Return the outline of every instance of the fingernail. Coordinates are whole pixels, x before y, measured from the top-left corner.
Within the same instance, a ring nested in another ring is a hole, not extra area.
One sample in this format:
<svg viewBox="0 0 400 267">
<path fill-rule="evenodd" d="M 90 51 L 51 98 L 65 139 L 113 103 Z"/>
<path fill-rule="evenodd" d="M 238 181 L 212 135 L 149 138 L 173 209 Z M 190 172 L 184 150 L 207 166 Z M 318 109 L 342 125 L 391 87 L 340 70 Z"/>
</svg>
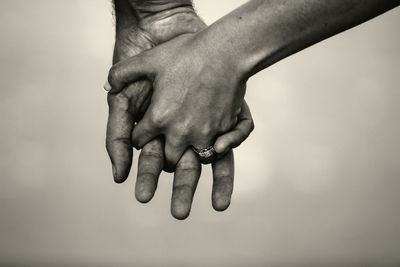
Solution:
<svg viewBox="0 0 400 267">
<path fill-rule="evenodd" d="M 105 91 L 109 92 L 112 88 L 109 82 L 107 81 L 104 86 L 105 87 L 103 87 Z"/>
</svg>

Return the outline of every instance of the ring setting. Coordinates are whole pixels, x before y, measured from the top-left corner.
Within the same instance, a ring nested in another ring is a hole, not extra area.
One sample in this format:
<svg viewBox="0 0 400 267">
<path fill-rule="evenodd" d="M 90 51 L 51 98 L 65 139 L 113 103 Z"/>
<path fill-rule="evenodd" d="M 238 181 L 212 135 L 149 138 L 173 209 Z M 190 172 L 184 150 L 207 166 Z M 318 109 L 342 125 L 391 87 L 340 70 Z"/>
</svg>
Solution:
<svg viewBox="0 0 400 267">
<path fill-rule="evenodd" d="M 208 146 L 208 147 L 201 149 L 200 149 L 193 147 L 194 152 L 199 156 L 203 164 L 204 163 L 211 163 L 215 158 L 217 153 L 216 152 L 213 146 Z"/>
</svg>

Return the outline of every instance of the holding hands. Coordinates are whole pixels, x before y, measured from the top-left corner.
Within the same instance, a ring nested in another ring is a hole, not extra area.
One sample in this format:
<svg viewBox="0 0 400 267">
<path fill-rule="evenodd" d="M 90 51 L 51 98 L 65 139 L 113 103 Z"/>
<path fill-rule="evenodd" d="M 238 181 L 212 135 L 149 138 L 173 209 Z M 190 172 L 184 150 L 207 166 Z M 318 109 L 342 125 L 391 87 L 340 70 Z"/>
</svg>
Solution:
<svg viewBox="0 0 400 267">
<path fill-rule="evenodd" d="M 194 11 L 190 0 L 115 0 L 116 20 L 116 40 L 114 52 L 114 65 L 110 71 L 105 89 L 109 91 L 108 100 L 110 109 L 107 130 L 106 146 L 112 162 L 115 182 L 124 182 L 128 176 L 132 162 L 132 148 L 141 149 L 136 186 L 136 198 L 142 202 L 147 202 L 153 197 L 161 171 L 174 172 L 174 180 L 171 211 L 174 218 L 183 219 L 189 215 L 192 200 L 201 171 L 201 164 L 213 163 L 213 184 L 212 203 L 215 210 L 224 210 L 229 206 L 233 188 L 234 166 L 232 149 L 241 144 L 249 135 L 254 127 L 250 111 L 244 99 L 247 80 L 253 75 L 280 60 L 329 37 L 366 21 L 399 5 L 400 0 L 365 0 L 328 1 L 314 0 L 251 0 L 208 27 L 201 20 Z"/>
<path fill-rule="evenodd" d="M 154 105 L 154 98 L 157 92 L 159 101 L 165 106 L 174 105 L 169 93 L 161 87 L 157 90 L 146 78 L 135 82 L 128 78 L 126 82 L 113 79 L 122 86 L 107 95 L 110 109 L 108 122 L 106 144 L 113 166 L 113 173 L 115 181 L 121 183 L 128 177 L 132 162 L 132 149 L 133 145 L 142 149 L 139 160 L 135 194 L 137 199 L 144 203 L 150 201 L 156 191 L 158 179 L 162 169 L 169 171 L 175 171 L 171 207 L 171 212 L 177 219 L 185 219 L 189 214 L 192 200 L 201 171 L 201 164 L 200 159 L 189 145 L 190 140 L 172 138 L 182 133 L 178 131 L 167 136 L 161 129 L 166 129 L 155 124 L 158 130 L 150 133 L 150 137 L 140 143 L 134 136 L 141 131 L 148 116 L 154 112 L 163 115 L 163 110 Z M 117 31 L 114 53 L 114 62 L 123 62 L 117 63 L 118 71 L 130 71 L 130 64 L 124 65 L 134 56 L 144 51 L 149 52 L 170 40 L 174 41 L 205 28 L 205 24 L 201 21 L 190 6 L 177 5 L 171 9 L 171 1 L 163 1 L 169 5 L 165 10 L 162 1 L 152 4 L 147 0 L 145 8 L 136 2 L 132 5 L 125 1 L 116 1 Z M 237 122 L 226 135 L 220 137 L 217 141 L 216 149 L 223 151 L 213 162 L 213 182 L 212 205 L 217 210 L 225 210 L 229 205 L 233 188 L 234 168 L 233 152 L 229 148 L 236 146 L 247 137 L 252 129 L 252 121 L 250 111 L 244 102 L 243 108 L 239 108 L 240 113 L 236 120 Z M 171 120 L 172 129 L 181 130 L 173 124 L 178 120 Z M 170 144 L 175 141 L 182 143 L 179 148 Z M 129 10 L 133 5 L 137 8 L 134 14 Z M 184 113 L 190 113 L 183 110 L 175 114 Z M 171 154 L 178 156 L 171 160 Z M 185 148 L 184 143 L 189 144 Z"/>
<path fill-rule="evenodd" d="M 133 145 L 139 149 L 156 137 L 162 135 L 165 139 L 165 155 L 167 164 L 173 169 L 186 149 L 191 146 L 199 150 L 212 146 L 216 147 L 215 152 L 221 154 L 245 140 L 253 128 L 247 105 L 243 101 L 246 86 L 232 64 L 223 64 L 224 68 L 217 62 L 213 62 L 217 58 L 209 55 L 210 50 L 206 49 L 201 38 L 194 34 L 183 34 L 168 42 L 146 51 L 136 56 L 115 64 L 110 70 L 109 81 L 112 89 L 109 93 L 117 93 L 130 83 L 143 79 L 149 80 L 153 84 L 151 102 L 143 117 L 138 123 L 132 133 Z M 235 132 L 230 132 L 238 123 L 239 115 L 241 119 L 239 127 Z M 209 163 L 207 158 L 203 158 L 203 163 Z"/>
</svg>

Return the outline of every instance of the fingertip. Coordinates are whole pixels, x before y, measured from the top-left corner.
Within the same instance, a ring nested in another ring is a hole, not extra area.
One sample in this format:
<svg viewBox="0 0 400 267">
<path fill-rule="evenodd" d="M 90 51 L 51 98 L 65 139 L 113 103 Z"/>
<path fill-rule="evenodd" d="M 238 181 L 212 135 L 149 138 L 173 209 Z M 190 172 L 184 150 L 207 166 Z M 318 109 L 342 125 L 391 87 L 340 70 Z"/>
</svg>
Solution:
<svg viewBox="0 0 400 267">
<path fill-rule="evenodd" d="M 123 183 L 124 180 L 119 177 L 118 174 L 117 168 L 116 168 L 114 164 L 112 166 L 112 170 L 113 176 L 115 183 L 119 184 Z"/>
<path fill-rule="evenodd" d="M 117 176 L 117 172 L 116 168 L 112 163 L 112 169 L 114 180 Z"/>
<path fill-rule="evenodd" d="M 105 91 L 110 92 L 112 88 L 109 82 L 107 80 L 105 84 L 103 87 Z"/>
<path fill-rule="evenodd" d="M 128 137 L 133 126 L 130 120 L 130 117 L 125 111 L 121 112 L 121 110 L 116 107 L 120 103 L 113 103 L 115 104 L 114 108 L 110 109 L 110 113 L 107 126 L 106 143 L 106 149 L 110 158 L 112 165 L 112 172 L 115 183 L 123 183 L 127 178 L 129 174 L 132 162 L 133 151 Z"/>
<path fill-rule="evenodd" d="M 114 182 L 118 184 L 121 184 L 125 182 L 126 180 L 126 178 L 115 176 L 114 177 Z"/>
<path fill-rule="evenodd" d="M 138 201 L 142 203 L 148 203 L 153 197 L 155 193 L 157 186 L 158 175 L 148 174 L 141 175 L 139 174 L 136 182 L 135 189 L 135 196 Z"/>
<path fill-rule="evenodd" d="M 189 216 L 190 212 L 190 207 L 186 205 L 180 204 L 182 203 L 176 203 L 178 204 L 173 204 L 171 208 L 171 213 L 174 218 L 178 220 L 184 220 Z"/>
<path fill-rule="evenodd" d="M 178 186 L 173 189 L 172 199 L 171 204 L 171 213 L 173 217 L 179 220 L 183 220 L 187 218 L 188 217 L 190 213 L 193 195 L 192 190 L 189 186 Z"/>
<path fill-rule="evenodd" d="M 121 184 L 127 180 L 130 172 L 130 168 L 131 164 L 129 163 L 125 165 L 123 164 L 115 164 L 115 163 L 112 165 L 114 181 L 118 184 Z"/>
<path fill-rule="evenodd" d="M 154 192 L 150 190 L 136 187 L 135 194 L 136 199 L 141 203 L 145 204 L 149 202 L 153 198 L 154 194 Z"/>
<path fill-rule="evenodd" d="M 119 83 L 122 81 L 121 80 L 120 73 L 121 75 L 120 67 L 118 67 L 118 64 L 114 64 L 109 71 L 107 81 L 104 86 L 104 89 L 110 93 L 116 93 L 122 89 L 120 88 L 123 85 Z"/>
<path fill-rule="evenodd" d="M 118 178 L 114 177 L 114 182 L 118 184 L 122 184 L 126 179 L 120 178 Z"/>
<path fill-rule="evenodd" d="M 219 212 L 221 212 L 227 210 L 230 205 L 231 202 L 229 198 L 223 197 L 214 197 L 212 203 L 213 209 Z"/>
<path fill-rule="evenodd" d="M 127 177 L 128 177 L 129 173 L 125 174 L 119 174 L 117 169 L 113 166 L 113 174 L 114 182 L 118 184 L 120 184 L 126 181 Z"/>
</svg>

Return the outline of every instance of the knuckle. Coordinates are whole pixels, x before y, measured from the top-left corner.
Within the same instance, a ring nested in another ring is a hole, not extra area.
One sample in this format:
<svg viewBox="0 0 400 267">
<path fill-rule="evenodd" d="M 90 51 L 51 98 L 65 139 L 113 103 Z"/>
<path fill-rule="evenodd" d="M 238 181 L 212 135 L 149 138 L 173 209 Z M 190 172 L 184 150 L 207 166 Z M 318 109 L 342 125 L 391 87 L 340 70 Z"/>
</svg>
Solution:
<svg viewBox="0 0 400 267">
<path fill-rule="evenodd" d="M 129 110 L 131 105 L 129 100 L 125 94 L 121 92 L 121 93 L 113 95 L 109 95 L 108 100 L 109 107 L 114 109 L 116 110 L 128 112 Z"/>
<path fill-rule="evenodd" d="M 120 72 L 119 69 L 115 64 L 114 67 L 113 65 L 109 71 L 108 78 L 108 80 L 111 86 L 115 86 L 118 83 L 120 75 L 119 76 Z"/>
<path fill-rule="evenodd" d="M 139 161 L 141 159 L 152 157 L 150 158 L 158 159 L 162 160 L 163 158 L 163 154 L 158 151 L 148 151 L 142 150 L 139 157 Z"/>
<path fill-rule="evenodd" d="M 199 164 L 193 161 L 179 161 L 177 165 L 177 172 L 178 170 L 183 171 L 195 171 L 199 170 Z"/>
<path fill-rule="evenodd" d="M 167 138 L 167 142 L 166 140 L 167 148 L 169 148 L 165 150 L 168 152 L 170 152 L 170 154 L 175 154 L 177 149 L 183 141 L 178 133 L 174 132 L 173 133 L 169 132 L 168 131 Z"/>
<path fill-rule="evenodd" d="M 235 115 L 238 116 L 242 111 L 242 107 L 238 107 L 236 110 Z"/>
<path fill-rule="evenodd" d="M 231 184 L 233 180 L 233 173 L 231 169 L 229 168 L 221 168 L 214 172 L 215 181 L 214 179 L 215 186 L 216 185 L 222 185 L 226 186 Z"/>
<path fill-rule="evenodd" d="M 207 123 L 202 126 L 201 127 L 199 133 L 200 131 L 201 136 L 205 137 L 209 137 L 213 131 L 212 132 L 212 127 Z"/>
<path fill-rule="evenodd" d="M 160 138 L 156 138 L 147 143 L 143 148 L 141 152 L 142 153 L 152 153 L 163 154 L 163 151 L 162 142 Z"/>
<path fill-rule="evenodd" d="M 173 136 L 173 138 L 171 140 L 172 142 L 177 143 L 186 139 L 186 137 L 190 135 L 190 126 L 187 125 L 187 124 L 180 122 L 181 123 L 177 123 L 171 127 L 171 136 Z"/>
<path fill-rule="evenodd" d="M 159 126 L 159 127 L 164 125 L 165 121 L 165 117 L 163 112 L 157 110 L 153 110 L 150 115 L 149 119 L 151 124 L 153 124 L 155 126 Z"/>
<path fill-rule="evenodd" d="M 188 136 L 190 134 L 190 130 L 191 128 L 188 123 L 180 123 L 178 126 L 181 133 L 181 136 Z"/>
<path fill-rule="evenodd" d="M 184 183 L 180 184 L 177 184 L 173 185 L 174 192 L 175 190 L 176 192 L 177 193 L 188 193 L 193 194 L 194 192 L 194 190 L 192 186 L 188 184 Z"/>
<path fill-rule="evenodd" d="M 221 132 L 225 133 L 232 129 L 232 126 L 233 128 L 236 124 L 237 118 L 237 117 L 230 119 L 228 119 L 224 120 L 221 124 L 220 128 Z"/>
<path fill-rule="evenodd" d="M 129 138 L 122 136 L 111 136 L 106 138 L 106 147 L 107 149 L 111 149 L 115 147 L 115 146 L 119 144 L 119 145 L 123 145 L 128 147 L 131 146 L 131 141 Z"/>
</svg>

